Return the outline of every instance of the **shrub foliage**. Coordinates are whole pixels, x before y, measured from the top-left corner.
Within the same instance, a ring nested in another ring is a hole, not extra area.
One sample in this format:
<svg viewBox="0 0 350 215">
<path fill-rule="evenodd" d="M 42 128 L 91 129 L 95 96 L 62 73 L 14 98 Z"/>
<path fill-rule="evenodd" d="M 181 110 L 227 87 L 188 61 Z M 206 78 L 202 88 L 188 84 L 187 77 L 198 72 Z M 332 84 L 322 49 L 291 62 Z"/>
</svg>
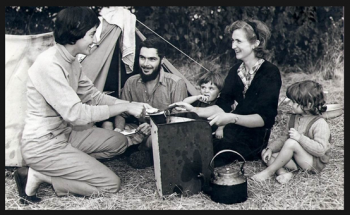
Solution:
<svg viewBox="0 0 350 215">
<path fill-rule="evenodd" d="M 331 51 L 343 51 L 344 19 L 344 8 L 339 6 L 249 6 L 245 7 L 227 6 L 128 6 L 129 10 L 136 15 L 137 19 L 182 51 L 198 61 L 213 55 L 221 64 L 236 58 L 231 50 L 231 35 L 224 35 L 224 28 L 235 20 L 250 18 L 258 19 L 266 23 L 273 33 L 267 47 L 271 53 L 269 60 L 280 65 L 295 66 L 305 68 L 320 61 L 332 58 Z M 34 34 L 52 31 L 54 25 L 53 20 L 57 12 L 65 7 L 35 7 L 9 6 L 5 9 L 5 34 Z M 179 52 L 175 49 L 171 49 L 167 58 L 179 58 Z M 145 35 L 153 33 L 138 22 L 137 26 Z M 92 9 L 98 14 L 102 7 L 93 6 Z"/>
</svg>

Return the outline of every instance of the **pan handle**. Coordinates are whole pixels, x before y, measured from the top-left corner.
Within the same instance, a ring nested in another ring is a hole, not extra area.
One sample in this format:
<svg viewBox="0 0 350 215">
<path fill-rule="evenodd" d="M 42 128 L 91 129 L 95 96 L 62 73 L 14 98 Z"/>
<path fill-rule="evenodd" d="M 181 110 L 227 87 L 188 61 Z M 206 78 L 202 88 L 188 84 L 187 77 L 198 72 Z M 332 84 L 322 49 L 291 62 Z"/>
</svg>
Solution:
<svg viewBox="0 0 350 215">
<path fill-rule="evenodd" d="M 243 175 L 244 175 L 244 170 L 243 168 L 246 162 L 243 156 L 239 153 L 233 150 L 225 149 L 227 150 L 222 150 L 220 151 L 216 154 L 215 154 L 211 161 L 209 165 L 210 170 L 213 172 L 214 172 L 214 167 L 212 165 L 213 162 L 216 157 L 220 154 L 226 152 L 232 152 L 238 155 L 243 159 L 244 163 L 242 164 L 240 169 Z"/>
</svg>

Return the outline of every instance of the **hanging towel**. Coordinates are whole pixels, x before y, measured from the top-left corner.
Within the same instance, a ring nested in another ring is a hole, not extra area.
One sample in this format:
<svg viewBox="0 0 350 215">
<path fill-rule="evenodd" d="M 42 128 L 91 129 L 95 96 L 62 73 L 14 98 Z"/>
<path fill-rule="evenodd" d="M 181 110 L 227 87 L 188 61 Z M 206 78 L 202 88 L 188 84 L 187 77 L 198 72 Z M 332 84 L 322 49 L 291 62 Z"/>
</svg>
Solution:
<svg viewBox="0 0 350 215">
<path fill-rule="evenodd" d="M 135 58 L 135 53 L 136 45 L 135 34 L 136 16 L 126 9 L 122 7 L 105 7 L 101 10 L 100 14 L 104 20 L 106 20 L 108 23 L 116 25 L 121 28 L 122 32 L 120 47 L 122 51 L 122 60 L 126 66 L 126 73 L 129 74 L 133 71 L 133 67 Z"/>
</svg>

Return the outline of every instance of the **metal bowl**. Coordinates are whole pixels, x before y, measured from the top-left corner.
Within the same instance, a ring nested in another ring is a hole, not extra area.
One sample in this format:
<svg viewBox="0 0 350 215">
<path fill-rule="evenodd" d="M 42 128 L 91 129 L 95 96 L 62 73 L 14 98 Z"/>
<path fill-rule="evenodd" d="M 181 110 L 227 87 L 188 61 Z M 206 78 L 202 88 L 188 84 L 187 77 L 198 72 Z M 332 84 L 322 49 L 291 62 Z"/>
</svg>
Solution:
<svg viewBox="0 0 350 215">
<path fill-rule="evenodd" d="M 343 114 L 344 110 L 343 109 L 343 105 L 341 104 L 326 104 L 327 108 L 326 112 L 323 113 L 322 116 L 327 119 L 331 119 L 339 116 Z"/>
</svg>

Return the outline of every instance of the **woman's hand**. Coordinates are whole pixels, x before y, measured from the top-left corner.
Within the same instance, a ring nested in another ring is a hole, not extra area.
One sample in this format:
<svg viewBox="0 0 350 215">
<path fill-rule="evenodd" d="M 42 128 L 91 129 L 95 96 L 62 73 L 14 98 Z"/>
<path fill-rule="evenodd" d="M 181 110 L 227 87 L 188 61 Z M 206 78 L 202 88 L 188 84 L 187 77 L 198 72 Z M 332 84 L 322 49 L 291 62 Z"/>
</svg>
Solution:
<svg viewBox="0 0 350 215">
<path fill-rule="evenodd" d="M 146 113 L 146 109 L 144 105 L 144 103 L 125 103 L 127 106 L 127 113 L 134 116 L 134 117 L 138 118 L 142 118 L 144 117 Z"/>
<path fill-rule="evenodd" d="M 235 118 L 234 120 L 235 114 L 222 112 L 221 113 L 217 113 L 207 118 L 207 119 L 211 121 L 209 123 L 211 126 L 215 124 L 218 126 L 224 126 L 230 123 L 235 123 Z"/>
<path fill-rule="evenodd" d="M 177 105 L 176 106 L 186 109 L 188 111 L 192 111 L 194 108 L 192 105 L 185 102 L 177 102 L 173 104 Z M 168 106 L 174 105 L 172 104 Z"/>
<path fill-rule="evenodd" d="M 272 154 L 272 150 L 268 148 L 267 148 L 263 149 L 263 150 L 261 154 L 262 159 L 266 164 L 271 158 Z"/>
<path fill-rule="evenodd" d="M 299 141 L 301 136 L 299 132 L 294 128 L 292 128 L 289 130 L 289 134 L 290 138 L 296 140 L 298 143 Z"/>
<path fill-rule="evenodd" d="M 131 103 L 141 104 L 147 109 L 153 109 L 153 107 L 147 103 L 139 102 L 133 102 Z"/>
</svg>

